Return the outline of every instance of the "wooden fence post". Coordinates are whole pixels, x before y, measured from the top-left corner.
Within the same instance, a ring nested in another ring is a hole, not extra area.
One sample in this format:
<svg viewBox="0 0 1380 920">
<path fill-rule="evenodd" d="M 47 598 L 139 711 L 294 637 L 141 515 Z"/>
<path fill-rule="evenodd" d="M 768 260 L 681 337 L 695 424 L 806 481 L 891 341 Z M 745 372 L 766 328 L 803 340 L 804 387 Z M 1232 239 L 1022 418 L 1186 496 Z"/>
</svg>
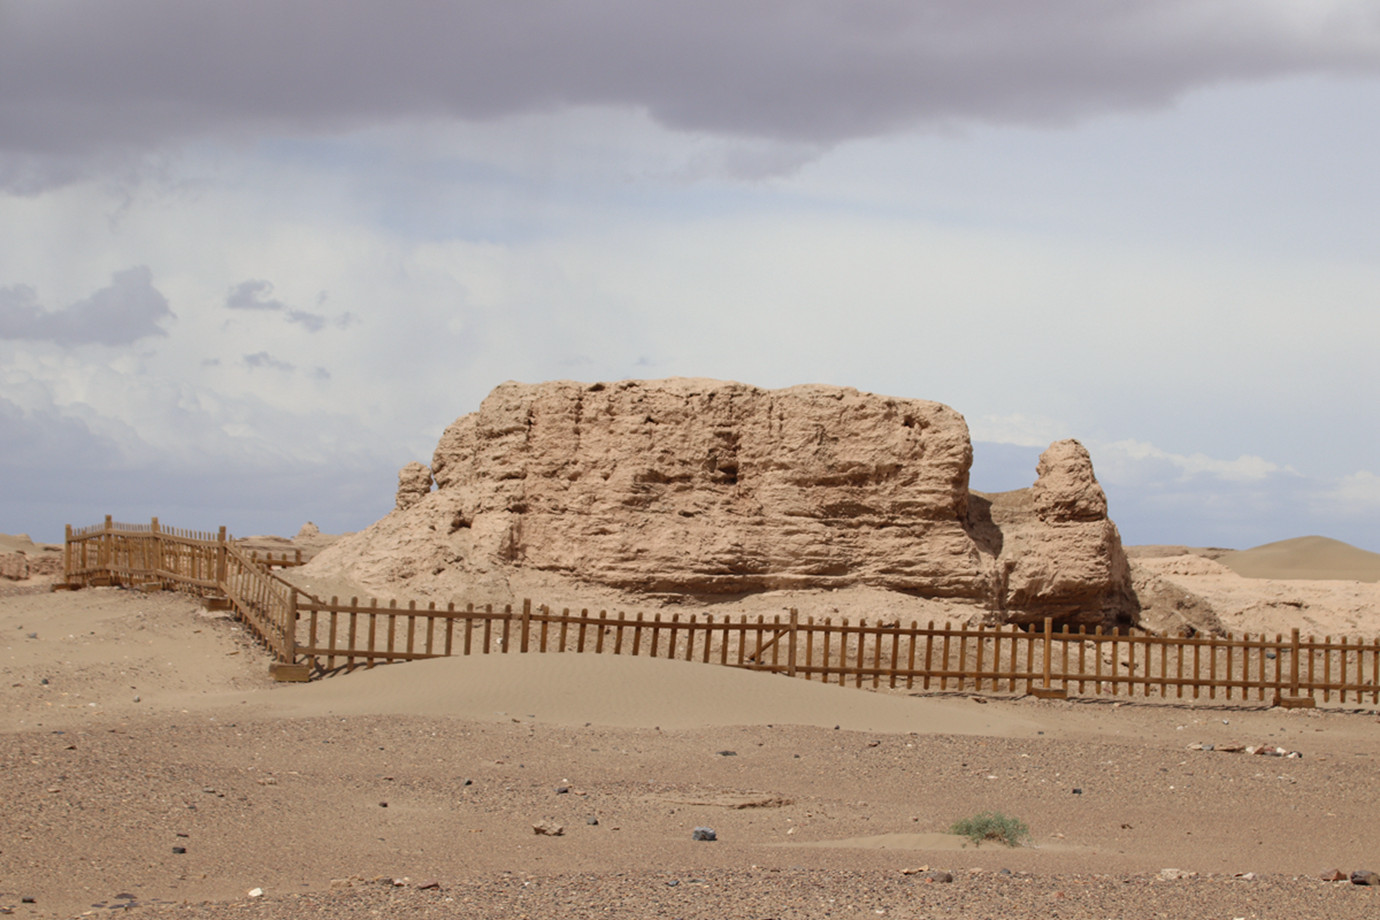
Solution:
<svg viewBox="0 0 1380 920">
<path fill-rule="evenodd" d="M 1299 697 L 1299 667 L 1300 631 L 1296 626 L 1291 632 L 1291 683 L 1290 696 Z"/>
<path fill-rule="evenodd" d="M 531 609 L 531 600 L 525 598 L 523 602 L 523 608 L 521 620 L 520 647 L 520 653 L 527 653 L 529 650 L 529 633 Z"/>
<path fill-rule="evenodd" d="M 313 658 L 300 662 L 296 662 L 297 654 L 296 625 L 298 618 L 298 591 L 294 588 L 289 591 L 287 608 L 284 615 L 283 644 L 280 661 L 270 664 L 270 674 L 275 681 L 290 682 L 306 682 L 310 680 Z M 354 644 L 352 635 L 351 640 L 352 652 Z"/>
<path fill-rule="evenodd" d="M 216 558 L 216 570 L 215 579 L 223 593 L 225 593 L 227 576 L 227 534 L 225 525 L 221 525 L 218 532 Z"/>
<path fill-rule="evenodd" d="M 1045 617 L 1045 690 L 1049 690 L 1049 641 L 1050 633 L 1054 632 L 1054 617 Z"/>
<path fill-rule="evenodd" d="M 165 545 L 157 516 L 151 518 L 150 529 L 151 533 L 154 559 L 151 568 L 154 574 L 163 571 L 165 563 Z"/>
<path fill-rule="evenodd" d="M 1052 698 L 1067 699 L 1067 688 L 1066 675 L 1064 687 L 1057 689 L 1051 687 L 1052 669 L 1051 665 L 1053 628 L 1052 617 L 1047 616 L 1043 618 L 1042 637 L 1042 686 L 1037 688 L 1031 688 L 1028 683 L 1027 690 L 1038 698 L 1048 699 Z M 1034 640 L 1032 636 L 1031 643 L 1032 649 Z"/>
<path fill-rule="evenodd" d="M 788 676 L 796 676 L 797 636 L 798 624 L 798 612 L 796 608 L 790 608 L 790 626 L 788 640 Z"/>
</svg>

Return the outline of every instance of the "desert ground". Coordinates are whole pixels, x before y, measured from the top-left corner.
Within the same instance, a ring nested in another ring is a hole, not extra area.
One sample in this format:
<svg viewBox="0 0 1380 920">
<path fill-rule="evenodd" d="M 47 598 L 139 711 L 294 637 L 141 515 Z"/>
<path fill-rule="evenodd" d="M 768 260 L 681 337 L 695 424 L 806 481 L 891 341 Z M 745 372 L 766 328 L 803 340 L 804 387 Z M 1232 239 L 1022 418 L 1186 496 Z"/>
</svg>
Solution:
<svg viewBox="0 0 1380 920">
<path fill-rule="evenodd" d="M 18 917 L 84 917 L 124 909 L 149 918 L 461 917 L 912 918 L 1342 918 L 1380 915 L 1380 888 L 1322 879 L 1325 872 L 1380 871 L 1380 806 L 1375 799 L 1380 721 L 1373 703 L 1299 711 L 1205 702 L 1190 705 L 872 692 L 691 663 L 572 654 L 454 658 L 376 668 L 305 684 L 272 684 L 266 656 L 233 618 L 183 595 L 100 588 L 54 593 L 43 574 L 0 582 L 0 912 Z M 1226 628 L 1380 636 L 1380 595 L 1372 555 L 1339 544 L 1293 541 L 1259 553 L 1155 546 L 1131 552 L 1138 565 L 1207 599 Z M 975 844 L 947 832 L 952 822 L 989 810 L 1027 823 L 1025 845 Z M 1275 757 L 1226 752 L 1235 745 L 1271 745 L 1301 756 Z M 827 602 L 848 609 L 866 600 L 832 595 Z M 692 840 L 695 828 L 713 828 L 716 841 Z"/>
</svg>

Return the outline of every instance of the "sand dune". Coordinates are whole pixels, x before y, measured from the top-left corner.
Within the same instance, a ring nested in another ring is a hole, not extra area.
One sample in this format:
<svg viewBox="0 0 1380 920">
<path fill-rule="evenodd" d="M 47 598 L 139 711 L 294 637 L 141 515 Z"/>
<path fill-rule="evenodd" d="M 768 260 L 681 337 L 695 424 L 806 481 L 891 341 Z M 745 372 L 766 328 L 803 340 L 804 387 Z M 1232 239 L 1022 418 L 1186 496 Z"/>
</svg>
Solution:
<svg viewBox="0 0 1380 920">
<path fill-rule="evenodd" d="M 511 719 L 572 726 L 591 724 L 616 727 L 680 729 L 775 724 L 893 733 L 911 732 L 1027 736 L 1038 732 L 1034 721 L 991 707 L 975 707 L 971 701 L 874 695 L 787 677 L 696 663 L 605 655 L 529 654 L 458 657 L 376 668 L 299 687 L 292 695 L 276 694 L 284 715 L 388 715 L 451 716 L 478 720 Z"/>
<path fill-rule="evenodd" d="M 1307 536 L 1267 544 L 1243 551 L 1230 551 L 1219 556 L 1217 560 L 1243 577 L 1282 580 L 1348 580 L 1366 582 L 1380 581 L 1380 553 L 1370 552 L 1336 540 L 1320 536 Z"/>
</svg>

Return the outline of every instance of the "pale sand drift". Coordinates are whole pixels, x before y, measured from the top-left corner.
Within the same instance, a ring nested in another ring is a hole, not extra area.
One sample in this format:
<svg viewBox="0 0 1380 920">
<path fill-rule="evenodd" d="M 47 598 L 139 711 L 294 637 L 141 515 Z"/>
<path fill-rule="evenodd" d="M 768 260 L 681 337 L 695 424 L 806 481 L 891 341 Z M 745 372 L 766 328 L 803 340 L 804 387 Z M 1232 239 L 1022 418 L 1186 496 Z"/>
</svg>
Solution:
<svg viewBox="0 0 1380 920">
<path fill-rule="evenodd" d="M 1037 733 L 1037 723 L 1008 710 L 984 709 L 975 713 L 972 702 L 840 692 L 840 687 L 700 663 L 611 655 L 530 653 L 437 659 L 358 672 L 346 680 L 323 680 L 299 689 L 280 713 L 293 716 L 390 714 L 428 716 L 449 715 L 472 719 L 520 717 L 558 725 L 581 726 L 590 723 L 607 726 L 674 730 L 776 724 L 899 734 L 910 732 L 1028 737 Z"/>
</svg>

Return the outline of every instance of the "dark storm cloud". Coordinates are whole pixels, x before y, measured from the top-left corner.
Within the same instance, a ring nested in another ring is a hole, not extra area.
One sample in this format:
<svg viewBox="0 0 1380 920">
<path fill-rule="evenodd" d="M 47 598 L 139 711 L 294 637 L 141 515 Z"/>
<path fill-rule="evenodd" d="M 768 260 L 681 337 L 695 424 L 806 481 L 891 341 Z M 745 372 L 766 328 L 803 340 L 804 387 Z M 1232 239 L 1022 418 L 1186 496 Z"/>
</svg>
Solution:
<svg viewBox="0 0 1380 920">
<path fill-rule="evenodd" d="M 634 107 L 672 128 L 818 144 L 938 122 L 969 120 L 1049 124 L 1116 109 L 1164 104 L 1189 89 L 1216 82 L 1318 72 L 1374 72 L 1380 62 L 1380 8 L 1368 0 L 1317 0 L 1299 4 L 1256 0 L 848 0 L 649 2 L 622 0 L 435 3 L 431 0 L 343 5 L 325 0 L 241 0 L 235 4 L 155 0 L 8 0 L 0 6 L 0 145 L 16 152 L 58 154 L 123 147 L 145 148 L 197 135 L 251 136 L 262 131 L 331 131 L 395 118 L 440 116 L 479 119 L 586 104 Z"/>
<path fill-rule="evenodd" d="M 49 311 L 43 309 L 33 288 L 23 285 L 0 288 L 0 339 L 47 341 L 62 345 L 95 344 L 114 346 L 127 345 L 150 336 L 162 336 L 167 334 L 159 324 L 174 316 L 165 297 L 153 287 L 149 268 L 140 266 L 114 273 L 111 284 L 88 297 L 61 310 Z"/>
</svg>

